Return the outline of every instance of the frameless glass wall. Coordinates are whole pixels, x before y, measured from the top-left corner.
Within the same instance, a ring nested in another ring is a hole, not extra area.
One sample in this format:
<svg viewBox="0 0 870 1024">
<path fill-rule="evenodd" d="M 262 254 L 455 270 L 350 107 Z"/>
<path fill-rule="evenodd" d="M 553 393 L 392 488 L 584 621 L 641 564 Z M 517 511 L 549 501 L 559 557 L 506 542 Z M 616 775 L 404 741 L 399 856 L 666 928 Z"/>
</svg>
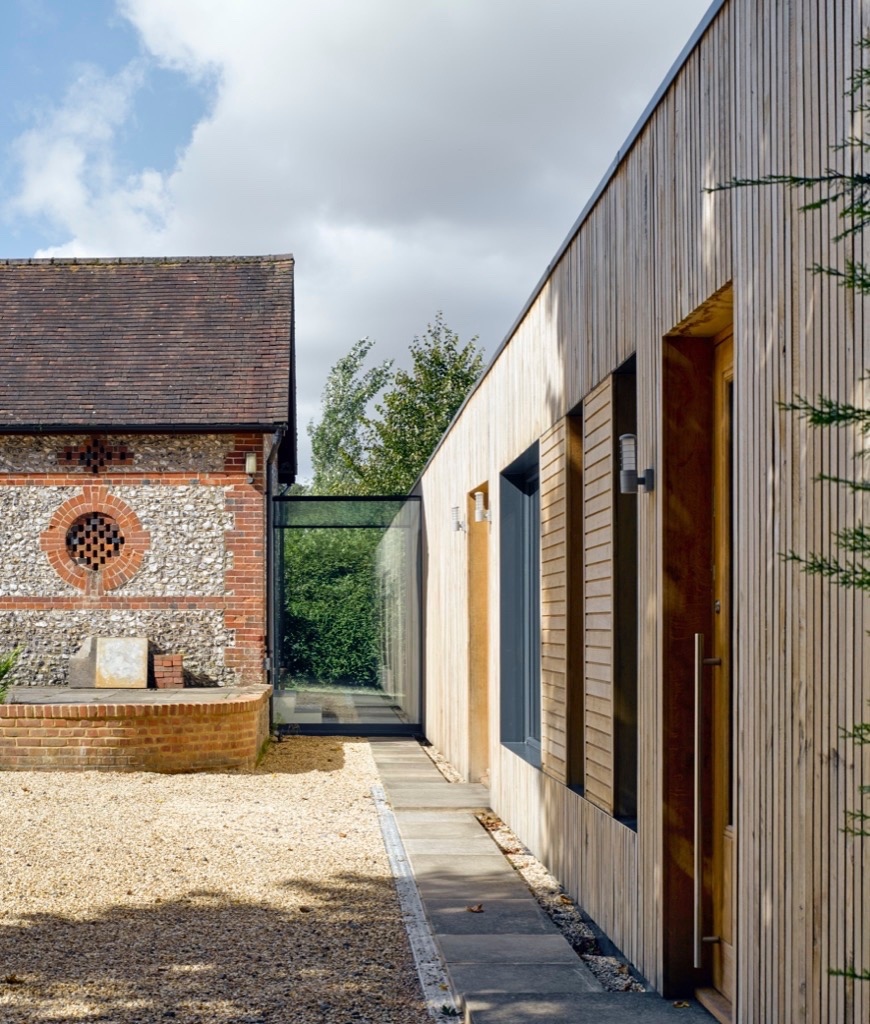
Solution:
<svg viewBox="0 0 870 1024">
<path fill-rule="evenodd" d="M 361 733 L 417 732 L 421 726 L 420 498 L 341 498 L 337 497 L 275 497 L 273 507 L 276 552 L 274 578 L 274 677 L 273 720 L 276 728 L 314 732 Z"/>
</svg>

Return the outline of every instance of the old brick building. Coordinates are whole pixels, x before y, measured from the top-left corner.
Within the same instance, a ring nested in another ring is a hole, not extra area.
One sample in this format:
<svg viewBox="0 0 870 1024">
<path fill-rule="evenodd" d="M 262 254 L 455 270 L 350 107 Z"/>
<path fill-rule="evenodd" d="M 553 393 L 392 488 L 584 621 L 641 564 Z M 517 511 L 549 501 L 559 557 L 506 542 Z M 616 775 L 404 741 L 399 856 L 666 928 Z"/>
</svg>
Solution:
<svg viewBox="0 0 870 1024">
<path fill-rule="evenodd" d="M 289 256 L 209 259 L 15 260 L 0 263 L 0 592 L 0 649 L 23 648 L 14 682 L 44 686 L 66 682 L 68 659 L 87 636 L 147 636 L 153 655 L 183 654 L 187 681 L 211 686 L 264 682 L 268 494 L 278 481 L 293 480 L 295 443 L 293 399 L 293 259 Z"/>
</svg>

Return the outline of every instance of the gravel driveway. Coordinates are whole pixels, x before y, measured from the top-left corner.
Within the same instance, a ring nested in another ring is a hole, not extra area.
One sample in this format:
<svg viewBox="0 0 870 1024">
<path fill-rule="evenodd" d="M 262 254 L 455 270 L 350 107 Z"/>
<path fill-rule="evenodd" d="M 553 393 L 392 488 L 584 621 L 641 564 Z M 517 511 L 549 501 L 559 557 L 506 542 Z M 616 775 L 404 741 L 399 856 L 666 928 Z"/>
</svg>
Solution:
<svg viewBox="0 0 870 1024">
<path fill-rule="evenodd" d="M 141 773 L 0 773 L 0 1019 L 6 1024 L 109 1022 L 113 1024 L 291 1022 L 295 1024 L 423 1024 L 428 1021 L 397 903 L 369 788 L 379 778 L 367 743 L 334 738 L 292 737 L 273 747 L 258 769 L 246 773 L 169 776 Z"/>
</svg>

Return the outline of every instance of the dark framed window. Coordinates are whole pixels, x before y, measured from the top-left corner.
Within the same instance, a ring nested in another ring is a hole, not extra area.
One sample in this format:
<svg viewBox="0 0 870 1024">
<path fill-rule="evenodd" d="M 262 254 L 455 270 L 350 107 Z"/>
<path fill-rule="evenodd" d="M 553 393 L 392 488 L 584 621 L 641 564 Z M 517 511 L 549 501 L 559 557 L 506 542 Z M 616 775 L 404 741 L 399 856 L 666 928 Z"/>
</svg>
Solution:
<svg viewBox="0 0 870 1024">
<path fill-rule="evenodd" d="M 501 670 L 501 742 L 537 767 L 541 762 L 540 599 L 540 492 L 538 447 L 537 443 L 502 472 L 500 480 L 500 537 L 501 611 L 500 634 Z"/>
<path fill-rule="evenodd" d="M 565 716 L 566 722 L 566 783 L 577 792 L 583 793 L 585 782 L 585 549 L 584 525 L 585 509 L 583 483 L 583 412 L 582 403 L 570 411 L 566 419 L 566 454 L 567 544 L 565 561 L 567 576 L 567 637 L 566 670 L 567 676 Z"/>
<path fill-rule="evenodd" d="M 614 814 L 631 827 L 636 827 L 637 809 L 638 743 L 638 634 L 639 626 L 638 603 L 638 494 L 621 494 L 619 487 L 618 437 L 625 433 L 637 434 L 637 404 L 636 357 L 632 356 L 614 373 L 614 474 L 613 489 L 615 497 L 614 518 L 614 580 L 615 586 L 614 619 L 615 646 L 614 657 Z"/>
</svg>

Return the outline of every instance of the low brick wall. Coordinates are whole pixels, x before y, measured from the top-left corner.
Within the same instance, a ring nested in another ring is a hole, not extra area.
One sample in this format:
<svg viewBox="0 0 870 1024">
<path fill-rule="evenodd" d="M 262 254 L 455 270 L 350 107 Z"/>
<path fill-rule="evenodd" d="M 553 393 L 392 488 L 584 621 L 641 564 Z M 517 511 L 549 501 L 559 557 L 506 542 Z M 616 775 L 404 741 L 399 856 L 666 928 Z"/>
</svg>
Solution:
<svg viewBox="0 0 870 1024">
<path fill-rule="evenodd" d="M 0 769 L 19 770 L 92 769 L 173 773 L 203 771 L 252 766 L 269 735 L 269 687 L 262 687 L 253 692 L 213 702 L 192 702 L 108 704 L 16 704 L 0 706 Z"/>
</svg>

